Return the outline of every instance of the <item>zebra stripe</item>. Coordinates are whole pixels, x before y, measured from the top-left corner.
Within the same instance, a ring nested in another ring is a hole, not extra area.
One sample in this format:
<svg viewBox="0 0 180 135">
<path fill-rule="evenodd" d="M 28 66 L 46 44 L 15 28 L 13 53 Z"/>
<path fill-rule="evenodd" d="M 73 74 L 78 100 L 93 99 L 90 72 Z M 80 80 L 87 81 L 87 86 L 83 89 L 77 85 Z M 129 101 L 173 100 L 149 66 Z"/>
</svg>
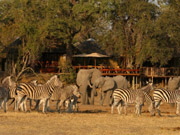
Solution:
<svg viewBox="0 0 180 135">
<path fill-rule="evenodd" d="M 47 103 L 49 99 L 54 91 L 54 88 L 60 85 L 62 85 L 62 84 L 59 79 L 58 79 L 56 75 L 52 77 L 51 76 L 50 80 L 49 80 L 43 85 L 37 85 L 30 83 L 24 83 L 18 84 L 20 85 L 16 88 L 16 92 L 18 96 L 18 100 L 16 101 L 18 101 L 16 107 L 16 112 L 17 110 L 17 105 L 21 104 L 20 105 L 21 109 L 23 104 L 26 102 L 27 98 L 32 99 L 41 100 L 41 103 L 43 103 L 43 108 L 42 112 L 45 112 L 47 108 Z M 25 107 L 24 111 L 26 111 L 26 104 Z"/>
<path fill-rule="evenodd" d="M 169 91 L 164 89 L 155 89 L 153 95 L 153 96 L 155 103 L 155 108 L 156 108 L 159 115 L 161 116 L 159 108 L 161 103 L 161 102 L 170 103 L 177 103 L 177 107 L 176 114 L 179 114 L 180 96 L 180 91 L 178 90 L 173 91 Z"/>
</svg>

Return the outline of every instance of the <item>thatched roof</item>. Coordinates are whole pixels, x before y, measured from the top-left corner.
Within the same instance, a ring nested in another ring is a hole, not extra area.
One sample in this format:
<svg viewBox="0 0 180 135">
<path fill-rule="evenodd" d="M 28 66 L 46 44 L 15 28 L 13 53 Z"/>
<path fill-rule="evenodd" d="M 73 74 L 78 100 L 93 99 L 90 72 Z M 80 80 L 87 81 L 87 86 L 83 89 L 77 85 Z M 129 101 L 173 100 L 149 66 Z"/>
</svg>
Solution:
<svg viewBox="0 0 180 135">
<path fill-rule="evenodd" d="M 72 56 L 74 57 L 90 57 L 103 58 L 109 57 L 109 56 L 97 53 L 91 53 L 89 54 L 80 54 Z"/>
<path fill-rule="evenodd" d="M 76 49 L 77 47 L 78 49 L 81 53 L 82 54 L 86 54 L 97 53 L 101 54 L 106 55 L 106 52 L 103 50 L 101 48 L 98 44 L 96 44 L 94 40 L 88 40 L 80 43 L 76 43 L 75 45 Z"/>
</svg>

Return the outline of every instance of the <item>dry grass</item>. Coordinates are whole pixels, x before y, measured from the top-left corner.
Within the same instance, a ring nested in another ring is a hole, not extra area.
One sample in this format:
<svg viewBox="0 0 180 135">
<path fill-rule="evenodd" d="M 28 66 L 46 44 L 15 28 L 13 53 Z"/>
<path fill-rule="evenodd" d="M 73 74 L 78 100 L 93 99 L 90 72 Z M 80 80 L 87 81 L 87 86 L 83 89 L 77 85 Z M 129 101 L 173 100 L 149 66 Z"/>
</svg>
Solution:
<svg viewBox="0 0 180 135">
<path fill-rule="evenodd" d="M 48 134 L 55 135 L 114 135 L 144 135 L 142 134 L 151 135 L 180 135 L 180 117 L 175 115 L 175 108 L 173 108 L 168 105 L 162 105 L 161 109 L 163 117 L 157 117 L 159 116 L 151 117 L 150 115 L 146 110 L 145 106 L 141 117 L 135 116 L 133 112 L 134 108 L 130 107 L 128 109 L 128 115 L 126 116 L 123 114 L 119 116 L 115 110 L 115 114 L 110 114 L 110 107 L 106 106 L 100 106 L 96 105 L 92 106 L 88 105 L 80 105 L 80 113 L 64 113 L 60 114 L 56 112 L 50 112 L 46 114 L 39 112 L 34 111 L 30 113 L 29 112 L 25 113 L 21 112 L 13 112 L 12 107 L 10 107 L 8 113 L 0 112 L 0 135 L 50 135 Z M 55 109 L 55 103 L 50 105 L 54 107 L 51 109 Z"/>
</svg>

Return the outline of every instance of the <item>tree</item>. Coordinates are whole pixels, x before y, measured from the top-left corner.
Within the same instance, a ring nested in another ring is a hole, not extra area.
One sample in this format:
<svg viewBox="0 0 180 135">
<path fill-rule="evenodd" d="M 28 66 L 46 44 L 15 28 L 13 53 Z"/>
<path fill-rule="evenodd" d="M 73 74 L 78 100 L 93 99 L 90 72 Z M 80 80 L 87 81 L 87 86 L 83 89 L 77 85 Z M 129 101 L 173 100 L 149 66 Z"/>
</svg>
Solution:
<svg viewBox="0 0 180 135">
<path fill-rule="evenodd" d="M 99 34 L 100 39 L 104 39 L 105 40 L 101 40 L 101 44 L 103 44 L 104 48 L 106 48 L 112 52 L 115 56 L 124 56 L 126 59 L 127 67 L 132 68 L 133 63 L 137 65 L 142 63 L 139 63 L 138 57 L 144 44 L 144 41 L 152 31 L 153 27 L 153 21 L 155 20 L 157 12 L 157 7 L 154 5 L 145 1 L 141 0 L 132 0 L 118 1 L 112 0 L 105 2 L 109 4 L 109 9 L 105 8 L 105 10 L 103 13 L 104 17 L 106 17 L 111 23 L 111 29 L 104 34 L 100 35 Z"/>
</svg>

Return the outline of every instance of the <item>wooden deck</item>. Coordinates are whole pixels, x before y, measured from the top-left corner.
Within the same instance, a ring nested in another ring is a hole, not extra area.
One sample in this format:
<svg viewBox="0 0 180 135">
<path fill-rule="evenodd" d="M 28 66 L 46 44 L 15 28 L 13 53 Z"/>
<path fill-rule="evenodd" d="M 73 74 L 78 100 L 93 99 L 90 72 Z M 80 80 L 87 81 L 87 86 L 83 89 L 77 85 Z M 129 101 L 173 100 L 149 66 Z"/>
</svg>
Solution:
<svg viewBox="0 0 180 135">
<path fill-rule="evenodd" d="M 81 69 L 91 69 L 95 68 L 100 70 L 101 71 L 103 76 L 114 76 L 118 75 L 129 76 L 142 76 L 150 78 L 150 77 L 155 78 L 168 78 L 174 76 L 180 76 L 180 68 L 159 68 L 149 67 L 145 67 L 138 69 L 127 69 L 115 68 L 117 69 L 112 68 L 109 66 L 73 66 L 76 72 L 76 73 Z M 40 69 L 41 74 L 42 73 L 61 73 L 61 70 L 58 69 L 58 67 L 47 67 Z"/>
</svg>

